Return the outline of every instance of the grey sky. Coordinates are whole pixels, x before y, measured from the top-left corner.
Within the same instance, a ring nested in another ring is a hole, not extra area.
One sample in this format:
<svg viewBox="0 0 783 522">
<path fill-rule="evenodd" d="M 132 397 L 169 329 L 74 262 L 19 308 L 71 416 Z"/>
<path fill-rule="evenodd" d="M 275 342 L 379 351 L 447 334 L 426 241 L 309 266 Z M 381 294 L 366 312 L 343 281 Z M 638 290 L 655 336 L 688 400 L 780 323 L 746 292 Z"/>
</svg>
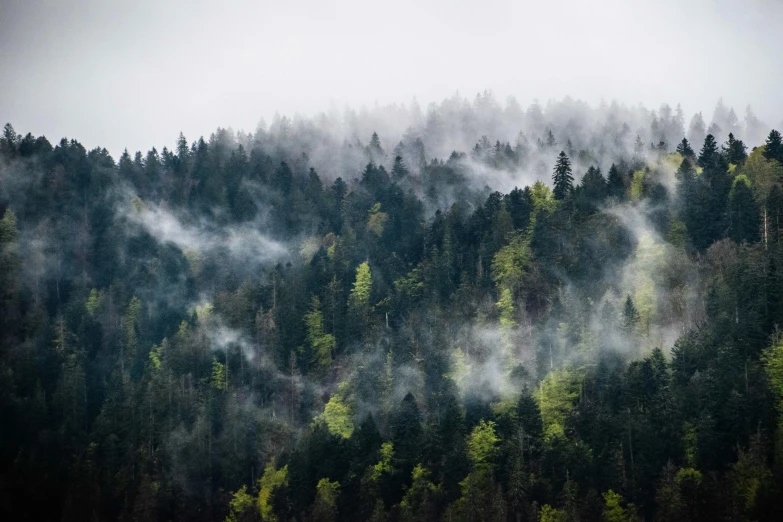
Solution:
<svg viewBox="0 0 783 522">
<path fill-rule="evenodd" d="M 76 138 L 88 147 L 105 146 L 116 156 L 125 147 L 132 151 L 172 145 L 181 129 L 189 139 L 209 134 L 219 126 L 252 131 L 261 117 L 269 121 L 275 112 L 313 114 L 333 106 L 407 102 L 415 95 L 422 106 L 458 92 L 471 99 L 479 90 L 491 89 L 500 101 L 513 94 L 524 107 L 536 97 L 543 101 L 568 95 L 596 104 L 601 98 L 656 108 L 663 102 L 682 104 L 688 114 L 702 109 L 708 122 L 719 96 L 741 116 L 749 102 L 760 118 L 775 126 L 783 119 L 783 0 L 645 0 L 453 1 L 396 0 L 392 2 L 309 0 L 245 1 L 206 1 L 0 0 L 0 124 L 10 120 L 18 132 L 44 134 L 53 142 L 64 136 Z"/>
</svg>

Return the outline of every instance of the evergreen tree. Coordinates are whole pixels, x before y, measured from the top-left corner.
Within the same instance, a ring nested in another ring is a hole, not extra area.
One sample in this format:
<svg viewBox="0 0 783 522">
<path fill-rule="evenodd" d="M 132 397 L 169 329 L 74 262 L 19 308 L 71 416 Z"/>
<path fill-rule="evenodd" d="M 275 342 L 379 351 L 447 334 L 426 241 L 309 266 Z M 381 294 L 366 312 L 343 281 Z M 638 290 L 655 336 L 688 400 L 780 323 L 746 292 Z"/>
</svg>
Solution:
<svg viewBox="0 0 783 522">
<path fill-rule="evenodd" d="M 638 161 L 644 159 L 644 153 L 645 147 L 641 138 L 638 134 L 634 143 L 634 158 Z"/>
<path fill-rule="evenodd" d="M 625 301 L 623 312 L 623 327 L 627 332 L 632 332 L 638 323 L 640 319 L 638 311 L 630 295 L 628 295 Z"/>
<path fill-rule="evenodd" d="M 557 144 L 553 133 L 551 129 L 547 129 L 547 133 L 546 140 L 545 144 L 548 149 L 553 149 Z"/>
<path fill-rule="evenodd" d="M 728 228 L 728 199 L 731 188 L 731 178 L 728 173 L 725 158 L 719 153 L 717 145 L 712 135 L 708 135 L 705 139 L 698 161 L 703 170 L 702 174 L 694 182 L 687 196 L 686 223 L 691 241 L 696 248 L 703 249 L 724 237 Z"/>
<path fill-rule="evenodd" d="M 695 152 L 686 138 L 683 138 L 681 142 L 677 145 L 676 152 L 680 153 L 684 157 L 691 158 L 695 158 Z"/>
<path fill-rule="evenodd" d="M 10 158 L 14 157 L 17 153 L 20 137 L 15 131 L 13 126 L 9 123 L 4 126 L 2 135 L 0 138 L 0 152 Z"/>
<path fill-rule="evenodd" d="M 706 134 L 706 126 L 701 113 L 698 113 L 693 116 L 689 125 L 689 130 L 687 136 L 689 142 L 697 146 L 704 141 Z"/>
<path fill-rule="evenodd" d="M 585 174 L 581 182 L 581 186 L 583 190 L 583 195 L 592 205 L 600 205 L 606 196 L 607 188 L 607 183 L 602 174 L 600 168 L 598 168 L 591 166 Z"/>
<path fill-rule="evenodd" d="M 564 151 L 561 151 L 555 164 L 553 176 L 554 191 L 554 196 L 556 200 L 563 200 L 570 194 L 573 188 L 573 179 L 570 161 Z"/>
<path fill-rule="evenodd" d="M 740 175 L 734 179 L 729 199 L 730 211 L 730 222 L 729 237 L 740 244 L 743 241 L 752 243 L 758 241 L 760 229 L 759 216 L 759 212 L 750 183 L 746 176 Z"/>
<path fill-rule="evenodd" d="M 766 140 L 765 147 L 763 154 L 767 160 L 776 160 L 779 162 L 783 163 L 783 139 L 778 131 L 773 129 L 770 132 Z"/>
<path fill-rule="evenodd" d="M 609 170 L 607 180 L 607 189 L 608 195 L 618 201 L 621 201 L 625 198 L 626 188 L 624 180 L 619 168 L 613 163 Z"/>
<path fill-rule="evenodd" d="M 704 143 L 697 161 L 698 165 L 705 169 L 715 169 L 720 167 L 720 159 L 721 157 L 718 148 L 717 142 L 712 134 L 708 134 L 705 139 Z"/>
<path fill-rule="evenodd" d="M 741 140 L 735 139 L 734 135 L 730 133 L 727 141 L 723 148 L 723 152 L 728 163 L 738 165 L 744 162 L 747 157 L 747 147 Z"/>
<path fill-rule="evenodd" d="M 390 437 L 395 450 L 395 468 L 401 472 L 400 480 L 406 482 L 411 475 L 415 465 L 419 461 L 421 453 L 421 446 L 423 434 L 421 413 L 412 394 L 408 393 L 394 411 L 390 423 Z M 402 487 L 397 490 L 401 493 Z"/>
<path fill-rule="evenodd" d="M 398 155 L 395 157 L 394 162 L 391 173 L 393 181 L 399 182 L 404 179 L 408 176 L 409 172 L 404 162 L 402 157 Z"/>
</svg>

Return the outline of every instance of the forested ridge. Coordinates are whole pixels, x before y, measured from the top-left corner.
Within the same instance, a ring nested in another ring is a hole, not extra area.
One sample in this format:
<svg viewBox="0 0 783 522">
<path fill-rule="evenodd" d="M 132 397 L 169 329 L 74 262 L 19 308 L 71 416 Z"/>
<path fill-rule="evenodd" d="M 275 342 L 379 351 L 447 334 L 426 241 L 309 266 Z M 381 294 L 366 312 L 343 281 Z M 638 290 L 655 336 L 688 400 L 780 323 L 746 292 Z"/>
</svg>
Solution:
<svg viewBox="0 0 783 522">
<path fill-rule="evenodd" d="M 6 520 L 446 521 L 740 521 L 783 520 L 783 168 L 782 138 L 748 111 L 743 122 L 720 101 L 709 127 L 699 112 L 686 125 L 683 111 L 603 104 L 595 109 L 569 99 L 523 109 L 512 100 L 502 107 L 486 92 L 471 103 L 454 98 L 427 108 L 377 110 L 311 119 L 280 117 L 250 133 L 219 129 L 208 138 L 118 157 L 65 138 L 55 144 L 5 125 L 0 144 L 0 511 Z"/>
</svg>

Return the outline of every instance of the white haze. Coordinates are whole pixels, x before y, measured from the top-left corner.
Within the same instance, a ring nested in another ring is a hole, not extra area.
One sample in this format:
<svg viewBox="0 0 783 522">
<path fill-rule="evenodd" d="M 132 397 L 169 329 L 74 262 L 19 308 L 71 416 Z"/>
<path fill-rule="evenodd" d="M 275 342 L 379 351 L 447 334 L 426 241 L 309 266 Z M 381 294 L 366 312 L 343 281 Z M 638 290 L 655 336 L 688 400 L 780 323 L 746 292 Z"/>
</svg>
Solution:
<svg viewBox="0 0 783 522">
<path fill-rule="evenodd" d="M 135 206 L 130 204 L 121 214 L 131 222 L 135 223 L 161 243 L 172 243 L 185 252 L 189 251 L 200 254 L 217 249 L 226 249 L 231 258 L 256 264 L 269 263 L 285 256 L 289 252 L 285 246 L 265 235 L 261 224 L 253 224 L 229 227 L 219 227 L 204 221 L 191 225 L 185 223 L 166 209 L 151 203 L 139 203 Z"/>
<path fill-rule="evenodd" d="M 513 95 L 524 107 L 537 98 L 543 101 L 572 96 L 596 105 L 602 100 L 658 107 L 662 102 L 681 103 L 687 114 L 703 111 L 706 119 L 719 96 L 741 114 L 748 103 L 773 127 L 783 121 L 783 70 L 779 60 L 782 38 L 783 3 L 776 0 L 699 0 L 683 1 L 600 0 L 448 2 L 444 0 L 380 2 L 293 0 L 286 2 L 227 1 L 77 0 L 5 0 L 0 7 L 0 120 L 54 141 L 65 135 L 82 141 L 87 147 L 104 146 L 117 158 L 123 149 L 146 150 L 153 144 L 172 144 L 180 130 L 193 139 L 223 125 L 254 132 L 260 117 L 271 122 L 276 112 L 291 116 L 342 113 L 343 108 L 408 103 L 415 96 L 422 107 L 458 92 L 469 99 L 488 88 L 501 100 Z"/>
</svg>

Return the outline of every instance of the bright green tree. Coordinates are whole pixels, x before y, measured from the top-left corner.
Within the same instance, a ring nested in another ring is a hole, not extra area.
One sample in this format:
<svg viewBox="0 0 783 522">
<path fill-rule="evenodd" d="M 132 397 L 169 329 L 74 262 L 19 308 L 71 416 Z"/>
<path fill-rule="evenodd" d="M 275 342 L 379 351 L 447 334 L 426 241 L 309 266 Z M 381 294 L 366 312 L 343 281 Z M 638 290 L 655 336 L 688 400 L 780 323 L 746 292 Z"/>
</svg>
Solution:
<svg viewBox="0 0 783 522">
<path fill-rule="evenodd" d="M 354 430 L 354 424 L 352 418 L 352 412 L 350 406 L 344 402 L 340 395 L 334 394 L 327 403 L 322 414 L 319 418 L 325 422 L 328 428 L 330 433 L 347 439 L 351 436 Z"/>
<path fill-rule="evenodd" d="M 274 491 L 279 487 L 287 485 L 288 481 L 288 467 L 285 466 L 278 470 L 275 466 L 274 459 L 269 461 L 265 468 L 262 477 L 258 480 L 259 492 L 256 501 L 257 510 L 263 522 L 277 522 L 278 517 L 274 514 L 271 501 Z"/>
<path fill-rule="evenodd" d="M 492 278 L 499 287 L 508 289 L 515 293 L 521 285 L 530 261 L 530 251 L 528 243 L 520 233 L 513 237 L 509 243 L 498 251 L 493 258 L 491 266 L 491 270 Z"/>
<path fill-rule="evenodd" d="M 491 421 L 486 421 L 482 419 L 476 427 L 472 431 L 467 440 L 467 448 L 469 459 L 474 467 L 489 465 L 493 460 L 497 452 L 497 446 L 500 440 L 495 431 L 496 424 Z"/>
<path fill-rule="evenodd" d="M 339 482 L 331 481 L 327 478 L 321 478 L 316 487 L 316 498 L 313 506 L 312 515 L 313 522 L 333 522 L 337 520 L 337 498 L 339 494 L 340 485 Z"/>
<path fill-rule="evenodd" d="M 245 514 L 253 508 L 254 504 L 253 497 L 247 493 L 247 489 L 246 485 L 242 485 L 241 488 L 234 493 L 232 499 L 229 504 L 229 515 L 226 517 L 225 522 L 241 522 L 244 518 Z"/>
<path fill-rule="evenodd" d="M 324 327 L 323 314 L 321 310 L 321 303 L 317 296 L 313 296 L 311 303 L 311 310 L 305 316 L 305 322 L 307 330 L 307 336 L 311 351 L 311 360 L 316 369 L 322 371 L 330 367 L 332 360 L 332 352 L 336 345 L 335 337 L 331 334 L 325 332 Z"/>
</svg>

